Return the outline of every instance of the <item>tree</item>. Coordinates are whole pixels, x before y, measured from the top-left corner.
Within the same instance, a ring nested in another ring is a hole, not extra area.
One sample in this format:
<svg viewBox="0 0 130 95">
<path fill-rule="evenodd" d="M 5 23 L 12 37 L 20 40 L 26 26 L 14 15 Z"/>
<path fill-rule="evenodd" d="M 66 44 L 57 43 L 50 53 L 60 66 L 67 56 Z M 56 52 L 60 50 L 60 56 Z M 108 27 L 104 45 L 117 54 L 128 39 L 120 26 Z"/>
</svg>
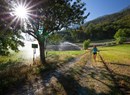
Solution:
<svg viewBox="0 0 130 95">
<path fill-rule="evenodd" d="M 95 25 L 92 23 L 88 24 L 88 25 L 85 30 L 86 34 L 87 34 L 87 38 L 91 39 L 95 38 L 95 33 L 96 35 L 95 30 Z"/>
<path fill-rule="evenodd" d="M 129 39 L 130 35 L 130 29 L 129 28 L 125 28 L 124 30 L 126 34 L 126 38 L 127 36 Z"/>
<path fill-rule="evenodd" d="M 88 49 L 90 42 L 91 42 L 89 38 L 87 41 L 86 39 L 83 43 L 83 48 L 84 50 Z"/>
<path fill-rule="evenodd" d="M 82 3 L 81 0 L 74 0 L 74 3 L 73 0 L 33 0 L 29 1 L 25 0 L 12 0 L 15 4 L 13 5 L 20 4 L 21 4 L 21 2 L 28 7 L 29 7 L 28 9 L 30 10 L 29 17 L 27 20 L 20 24 L 21 26 L 22 32 L 23 32 L 27 33 L 32 36 L 38 41 L 40 48 L 40 59 L 42 64 L 46 63 L 45 56 L 45 41 L 48 36 L 53 32 L 58 31 L 62 29 L 72 25 L 75 24 L 82 24 L 88 15 L 87 16 L 83 16 L 86 9 L 87 8 L 84 8 L 85 3 Z M 13 8 L 9 8 L 9 10 L 14 8 L 12 7 Z M 18 28 L 20 27 L 16 27 L 14 28 Z"/>
<path fill-rule="evenodd" d="M 11 52 L 8 51 L 11 50 L 18 51 L 18 47 L 20 46 L 24 46 L 24 45 L 20 39 L 22 39 L 22 36 L 20 35 L 20 31 L 17 31 L 11 28 L 12 27 L 7 27 L 8 23 L 8 22 L 5 17 L 9 16 L 5 13 L 3 12 L 7 11 L 6 7 L 4 7 L 8 5 L 7 4 L 4 0 L 0 0 L 0 55 L 7 55 Z"/>
<path fill-rule="evenodd" d="M 126 41 L 127 33 L 126 29 L 119 29 L 114 36 L 114 37 L 116 40 L 117 44 L 121 44 Z"/>
<path fill-rule="evenodd" d="M 23 38 L 20 33 L 21 32 L 17 32 L 13 33 L 15 32 L 11 30 L 7 30 L 5 31 L 1 31 L 0 36 L 0 55 L 7 55 L 11 52 L 8 51 L 12 50 L 16 52 L 19 51 L 18 47 L 20 46 L 24 46 L 24 43 L 19 39 L 22 39 Z"/>
</svg>

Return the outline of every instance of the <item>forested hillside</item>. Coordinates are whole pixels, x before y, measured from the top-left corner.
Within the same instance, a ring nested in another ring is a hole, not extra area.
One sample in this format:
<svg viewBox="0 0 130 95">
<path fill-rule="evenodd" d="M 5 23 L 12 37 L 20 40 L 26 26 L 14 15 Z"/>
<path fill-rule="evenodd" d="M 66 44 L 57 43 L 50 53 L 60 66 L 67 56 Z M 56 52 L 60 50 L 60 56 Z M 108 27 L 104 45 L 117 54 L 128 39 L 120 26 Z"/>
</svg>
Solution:
<svg viewBox="0 0 130 95">
<path fill-rule="evenodd" d="M 104 16 L 91 21 L 86 23 L 83 27 L 84 27 L 85 31 L 84 31 L 87 35 L 87 37 L 94 40 L 99 39 L 109 39 L 113 38 L 114 34 L 120 29 L 128 29 L 126 30 L 130 29 L 130 8 L 127 8 L 127 9 L 120 11 L 120 12 L 109 15 Z M 129 31 L 130 33 L 130 30 Z"/>
<path fill-rule="evenodd" d="M 94 20 L 88 22 L 84 24 L 80 27 L 76 29 L 69 29 L 60 33 L 57 34 L 61 34 L 58 36 L 61 36 L 62 40 L 63 41 L 78 42 L 82 42 L 87 39 L 96 40 L 115 39 L 114 38 L 115 33 L 119 30 L 126 31 L 127 31 L 127 37 L 130 37 L 130 7 L 128 7 L 124 9 L 119 12 L 112 14 L 100 17 Z"/>
</svg>

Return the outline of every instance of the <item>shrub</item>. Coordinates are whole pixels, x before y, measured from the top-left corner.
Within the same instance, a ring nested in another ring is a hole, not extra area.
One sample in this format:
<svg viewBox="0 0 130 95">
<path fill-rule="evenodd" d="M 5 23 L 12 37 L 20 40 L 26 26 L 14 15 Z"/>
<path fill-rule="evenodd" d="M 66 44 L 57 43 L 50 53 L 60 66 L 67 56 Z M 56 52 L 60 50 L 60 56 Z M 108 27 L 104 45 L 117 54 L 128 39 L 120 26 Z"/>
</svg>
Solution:
<svg viewBox="0 0 130 95">
<path fill-rule="evenodd" d="M 128 30 L 126 29 L 119 29 L 114 36 L 114 37 L 116 40 L 116 44 L 123 44 L 123 42 L 125 42 L 127 38 L 127 36 L 128 32 L 127 34 Z"/>
<path fill-rule="evenodd" d="M 90 43 L 90 39 L 86 40 L 83 42 L 83 49 L 87 49 Z"/>
<path fill-rule="evenodd" d="M 116 44 L 124 44 L 122 43 L 126 41 L 126 37 L 120 37 L 116 38 Z"/>
<path fill-rule="evenodd" d="M 126 37 L 127 35 L 125 31 L 122 29 L 120 29 L 115 33 L 114 38 L 116 39 L 120 37 Z"/>
</svg>

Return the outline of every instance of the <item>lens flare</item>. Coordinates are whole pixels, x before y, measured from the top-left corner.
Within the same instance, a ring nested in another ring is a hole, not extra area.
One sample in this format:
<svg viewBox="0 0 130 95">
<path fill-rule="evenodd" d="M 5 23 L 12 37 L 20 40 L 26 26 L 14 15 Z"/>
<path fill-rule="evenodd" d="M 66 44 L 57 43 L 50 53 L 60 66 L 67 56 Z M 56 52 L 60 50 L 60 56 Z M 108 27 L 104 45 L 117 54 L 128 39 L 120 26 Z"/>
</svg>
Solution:
<svg viewBox="0 0 130 95">
<path fill-rule="evenodd" d="M 20 18 L 25 19 L 23 18 L 28 18 L 28 12 L 27 8 L 21 5 L 20 5 L 16 7 L 14 11 L 14 15 Z"/>
</svg>

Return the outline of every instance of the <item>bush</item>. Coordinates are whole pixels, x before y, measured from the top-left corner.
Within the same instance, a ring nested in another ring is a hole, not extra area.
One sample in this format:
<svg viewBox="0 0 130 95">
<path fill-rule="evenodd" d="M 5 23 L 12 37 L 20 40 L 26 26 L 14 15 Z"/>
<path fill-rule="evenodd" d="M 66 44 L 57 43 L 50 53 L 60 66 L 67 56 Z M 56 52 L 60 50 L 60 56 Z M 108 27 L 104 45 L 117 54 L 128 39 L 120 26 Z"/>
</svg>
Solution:
<svg viewBox="0 0 130 95">
<path fill-rule="evenodd" d="M 126 41 L 126 37 L 120 37 L 116 38 L 116 44 L 124 44 L 122 43 Z"/>
<path fill-rule="evenodd" d="M 87 49 L 90 43 L 90 39 L 86 40 L 83 42 L 83 49 Z"/>
<path fill-rule="evenodd" d="M 124 29 L 120 29 L 115 33 L 114 38 L 116 39 L 120 37 L 126 37 L 127 35 L 125 30 Z"/>
<path fill-rule="evenodd" d="M 114 37 L 116 40 L 116 44 L 123 44 L 123 42 L 125 42 L 128 36 L 127 35 L 129 34 L 129 30 L 127 29 L 119 29 L 114 36 Z"/>
</svg>

